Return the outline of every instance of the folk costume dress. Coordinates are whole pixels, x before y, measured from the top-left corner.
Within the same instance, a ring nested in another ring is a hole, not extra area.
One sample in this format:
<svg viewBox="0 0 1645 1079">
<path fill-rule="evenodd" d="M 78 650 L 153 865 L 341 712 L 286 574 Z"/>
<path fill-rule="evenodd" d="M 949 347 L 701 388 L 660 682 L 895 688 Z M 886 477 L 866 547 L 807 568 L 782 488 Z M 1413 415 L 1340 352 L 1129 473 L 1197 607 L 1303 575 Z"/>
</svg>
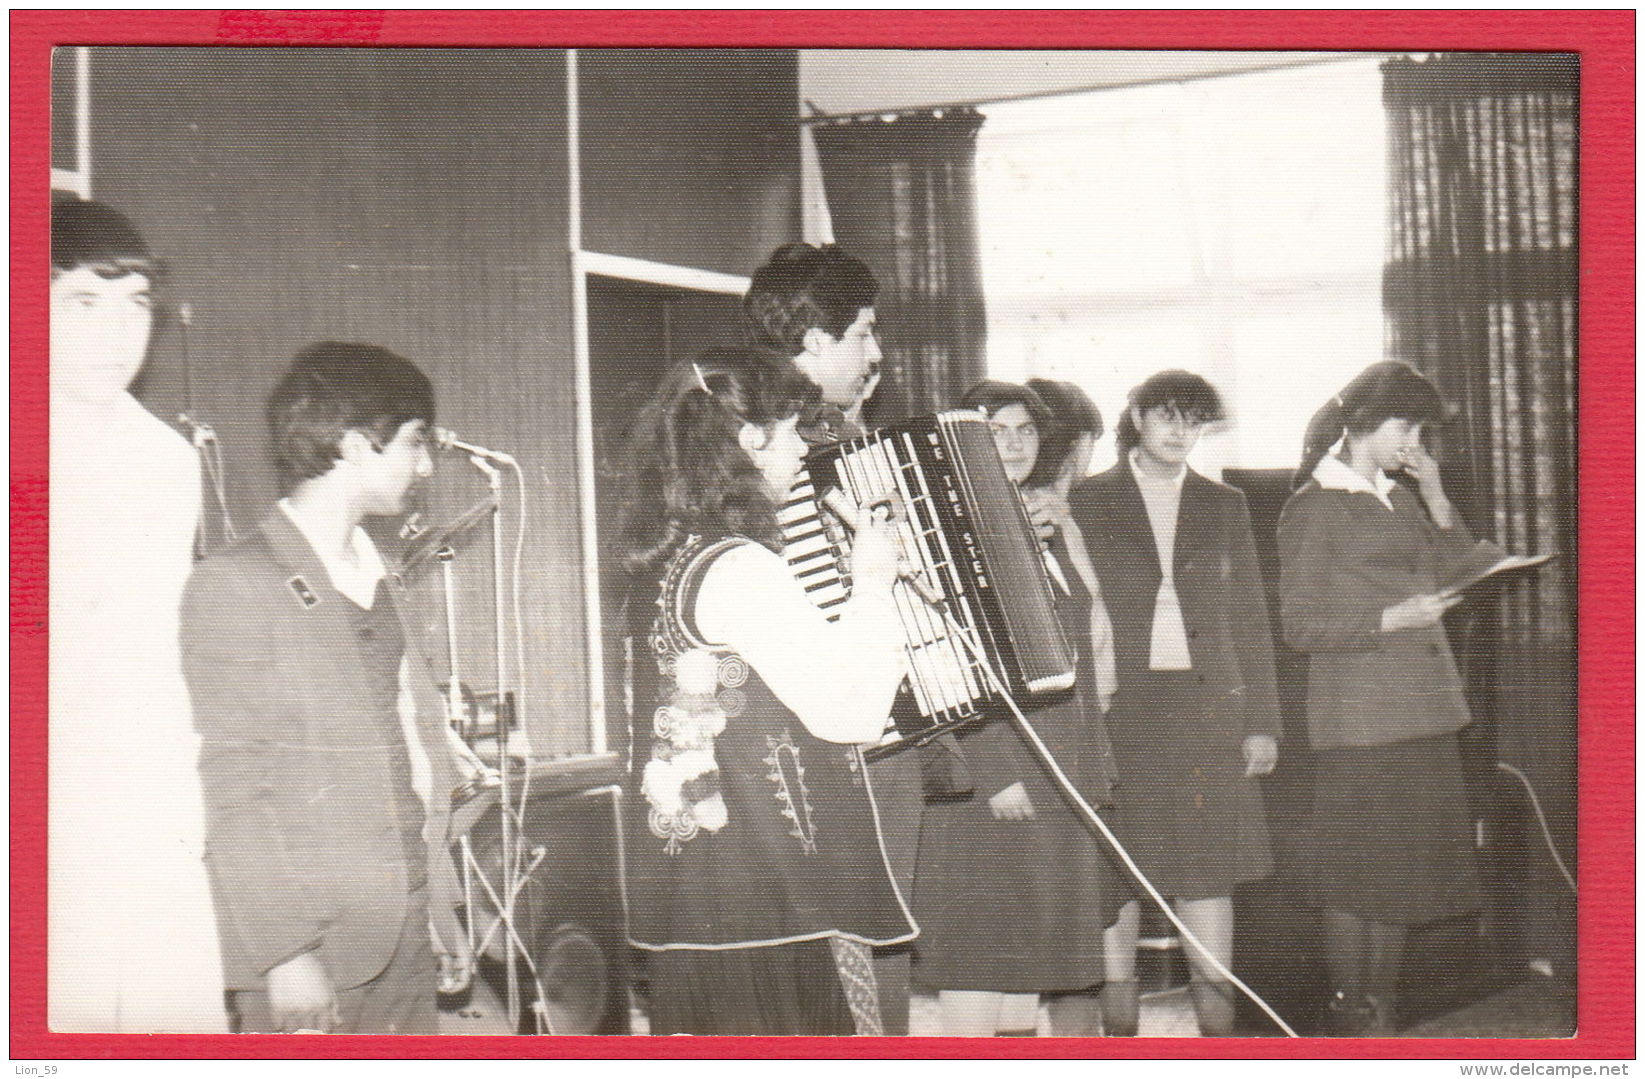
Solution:
<svg viewBox="0 0 1645 1079">
<path fill-rule="evenodd" d="M 1075 487 L 1070 508 L 1085 537 L 1114 628 L 1118 688 L 1107 720 L 1120 778 L 1110 819 L 1121 841 L 1162 894 L 1188 899 L 1226 897 L 1238 883 L 1266 877 L 1272 865 L 1260 786 L 1245 774 L 1242 741 L 1251 734 L 1280 735 L 1269 623 L 1245 502 L 1241 493 L 1186 468 L 1174 479 L 1145 478 L 1130 459 Z"/>
<path fill-rule="evenodd" d="M 967 797 L 932 800 L 924 809 L 913 905 L 923 933 L 915 945 L 914 979 L 928 988 L 1026 993 L 1083 989 L 1103 981 L 1102 933 L 1114 920 L 1125 894 L 1100 847 L 1101 840 L 1068 801 L 1010 715 L 999 715 L 958 732 L 974 791 Z M 1080 654 L 1075 689 L 1047 702 L 1023 708 L 1028 720 L 1088 800 L 1099 806 L 1106 802 L 1113 772 L 1093 687 L 1089 594 L 1071 562 L 1058 531 L 1047 559 L 1060 622 Z M 1031 820 L 1000 820 L 993 815 L 988 798 L 1020 782 L 1035 809 Z"/>
<path fill-rule="evenodd" d="M 1379 923 L 1415 925 L 1476 910 L 1480 902 L 1470 820 L 1455 733 L 1470 722 L 1461 681 L 1442 625 L 1382 632 L 1382 611 L 1412 596 L 1437 592 L 1474 544 L 1460 519 L 1448 530 L 1435 526 L 1413 493 L 1381 474 L 1370 481 L 1330 454 L 1285 507 L 1279 523 L 1282 614 L 1287 642 L 1309 656 L 1308 722 L 1317 762 L 1309 857 L 1314 901 Z"/>
<path fill-rule="evenodd" d="M 890 599 L 854 594 L 832 625 L 812 606 L 778 554 L 744 537 L 691 538 L 671 559 L 656 590 L 649 636 L 652 655 L 636 679 L 636 722 L 632 729 L 628 838 L 629 937 L 647 955 L 652 1033 L 782 1035 L 871 1033 L 877 1006 L 871 974 L 861 981 L 836 966 L 831 940 L 878 946 L 911 940 L 917 931 L 888 867 L 866 766 L 857 744 L 867 714 L 878 731 L 903 673 L 900 631 Z"/>
<path fill-rule="evenodd" d="M 179 606 L 191 568 L 201 492 L 198 460 L 186 441 L 127 394 L 100 412 L 54 401 L 50 522 L 50 728 L 48 1024 L 54 1032 L 226 1032 L 218 930 L 203 856 L 204 816 L 197 762 L 199 747 L 179 655 Z"/>
</svg>

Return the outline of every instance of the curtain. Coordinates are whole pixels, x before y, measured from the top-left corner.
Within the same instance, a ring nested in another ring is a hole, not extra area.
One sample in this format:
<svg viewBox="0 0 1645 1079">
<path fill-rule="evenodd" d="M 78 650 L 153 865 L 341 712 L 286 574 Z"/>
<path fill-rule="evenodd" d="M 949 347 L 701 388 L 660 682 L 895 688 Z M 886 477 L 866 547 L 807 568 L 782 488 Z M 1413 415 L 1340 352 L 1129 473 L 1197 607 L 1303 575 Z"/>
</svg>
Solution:
<svg viewBox="0 0 1645 1079">
<path fill-rule="evenodd" d="M 1392 249 L 1383 284 L 1391 351 L 1433 377 L 1459 415 L 1447 432 L 1447 453 L 1460 467 L 1458 499 L 1471 523 L 1516 552 L 1560 551 L 1566 558 L 1503 598 L 1504 640 L 1525 647 L 1571 644 L 1574 631 L 1576 310 L 1577 306 L 1576 57 L 1559 54 L 1535 57 L 1476 54 L 1389 62 L 1384 69 L 1391 144 Z"/>
<path fill-rule="evenodd" d="M 1567 864 L 1574 853 L 1575 724 L 1576 464 L 1578 58 L 1574 54 L 1476 54 L 1390 60 L 1383 68 L 1390 149 L 1390 252 L 1383 280 L 1389 352 L 1432 377 L 1457 413 L 1442 433 L 1449 489 L 1471 527 L 1517 553 L 1560 552 L 1561 558 L 1526 580 L 1505 584 L 1476 610 L 1459 654 L 1489 755 L 1481 762 L 1497 779 L 1496 759 L 1523 770 L 1536 786 Z M 1522 788 L 1498 786 L 1500 804 L 1520 807 L 1528 839 L 1522 872 L 1564 895 Z M 1569 916 L 1533 899 L 1526 917 L 1526 947 L 1562 960 L 1570 941 L 1528 939 Z"/>
<path fill-rule="evenodd" d="M 812 132 L 819 156 L 835 240 L 846 251 L 868 263 L 882 286 L 876 306 L 885 354 L 882 383 L 870 405 L 870 422 L 882 424 L 952 406 L 968 386 L 984 377 L 986 322 L 979 258 L 974 169 L 976 136 L 984 117 L 974 109 L 948 109 L 937 112 L 814 124 Z"/>
</svg>

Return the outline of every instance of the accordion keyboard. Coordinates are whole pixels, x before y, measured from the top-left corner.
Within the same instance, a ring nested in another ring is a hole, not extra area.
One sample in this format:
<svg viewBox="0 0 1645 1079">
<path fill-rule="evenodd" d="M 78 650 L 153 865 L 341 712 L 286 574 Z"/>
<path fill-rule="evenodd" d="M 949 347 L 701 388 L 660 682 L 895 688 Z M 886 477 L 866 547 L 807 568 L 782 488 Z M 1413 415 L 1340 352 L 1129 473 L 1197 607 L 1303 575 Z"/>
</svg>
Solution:
<svg viewBox="0 0 1645 1079">
<path fill-rule="evenodd" d="M 1039 541 L 1031 530 L 1017 487 L 1006 476 L 985 418 L 980 413 L 960 411 L 918 418 L 812 451 L 800 480 L 779 515 L 788 565 L 816 605 L 831 612 L 850 596 L 846 531 L 824 507 L 839 502 L 848 525 L 866 510 L 892 525 L 903 567 L 891 593 L 903 633 L 910 678 L 893 712 L 895 728 L 876 750 L 892 751 L 899 740 L 917 742 L 989 712 L 1001 689 L 1018 697 L 1064 689 L 1073 685 L 1075 656 L 1060 625 Z"/>
<path fill-rule="evenodd" d="M 839 619 L 837 608 L 850 597 L 850 575 L 840 572 L 843 562 L 841 546 L 842 539 L 826 519 L 816 499 L 816 493 L 809 479 L 803 476 L 790 493 L 790 500 L 779 509 L 777 518 L 784 545 L 783 556 L 813 605 L 824 611 L 831 622 Z"/>
</svg>

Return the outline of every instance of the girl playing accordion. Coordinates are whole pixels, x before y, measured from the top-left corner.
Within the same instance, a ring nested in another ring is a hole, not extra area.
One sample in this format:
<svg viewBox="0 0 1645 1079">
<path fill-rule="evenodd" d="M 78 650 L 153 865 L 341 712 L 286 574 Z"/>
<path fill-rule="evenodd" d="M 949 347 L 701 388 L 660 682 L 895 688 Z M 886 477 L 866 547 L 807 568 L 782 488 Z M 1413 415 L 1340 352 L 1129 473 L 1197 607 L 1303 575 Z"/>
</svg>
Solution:
<svg viewBox="0 0 1645 1079">
<path fill-rule="evenodd" d="M 630 940 L 647 954 L 651 1032 L 738 1035 L 817 1035 L 879 1032 L 869 946 L 910 940 L 917 931 L 887 867 L 868 776 L 858 744 L 878 738 L 904 671 L 901 631 L 890 596 L 898 558 L 888 527 L 863 516 L 852 553 L 853 592 L 834 623 L 812 606 L 780 555 L 775 511 L 797 479 L 806 445 L 796 430 L 818 406 L 816 387 L 742 352 L 725 350 L 673 368 L 642 416 L 633 447 L 633 485 L 623 536 L 638 657 L 630 734 L 627 861 Z"/>
</svg>

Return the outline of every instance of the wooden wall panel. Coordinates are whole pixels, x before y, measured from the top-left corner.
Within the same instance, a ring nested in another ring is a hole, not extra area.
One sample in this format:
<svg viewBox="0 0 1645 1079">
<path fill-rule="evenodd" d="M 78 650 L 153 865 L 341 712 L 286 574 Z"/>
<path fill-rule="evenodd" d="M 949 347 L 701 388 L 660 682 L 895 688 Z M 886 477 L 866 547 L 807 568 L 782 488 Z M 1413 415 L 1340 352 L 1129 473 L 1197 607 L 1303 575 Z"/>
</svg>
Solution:
<svg viewBox="0 0 1645 1079">
<path fill-rule="evenodd" d="M 537 756 L 587 749 L 587 684 L 577 490 L 568 236 L 566 55 L 560 50 L 448 50 L 103 48 L 92 53 L 94 194 L 128 211 L 172 267 L 166 293 L 173 314 L 161 327 L 138 393 L 161 417 L 187 411 L 218 429 L 227 465 L 231 509 L 242 532 L 264 514 L 278 492 L 263 452 L 262 402 L 291 355 L 309 341 L 335 337 L 387 345 L 420 363 L 437 384 L 442 424 L 521 459 L 530 501 L 522 573 L 528 733 Z M 790 51 L 603 50 L 580 53 L 585 248 L 726 272 L 747 273 L 777 244 L 798 236 L 797 57 Z M 495 685 L 488 536 L 470 535 L 458 560 L 459 632 L 465 679 L 484 690 Z M 438 523 L 484 495 L 484 481 L 461 457 L 449 456 L 431 488 L 426 517 Z M 443 613 L 432 574 L 415 582 L 429 650 L 444 667 Z M 513 502 L 503 521 L 512 552 Z"/>
<path fill-rule="evenodd" d="M 227 459 L 235 519 L 243 531 L 262 516 L 276 493 L 263 453 L 262 401 L 292 353 L 323 337 L 362 340 L 394 348 L 421 364 L 437 385 L 441 421 L 471 440 L 515 453 L 525 468 L 529 500 L 523 579 L 527 718 L 537 754 L 576 752 L 587 747 L 571 351 L 564 53 L 556 50 L 97 49 L 93 54 L 94 194 L 128 211 L 171 265 L 168 298 L 189 305 L 190 409 L 218 429 Z M 493 686 L 487 544 L 461 556 L 465 656 L 480 687 Z M 168 417 L 184 407 L 181 327 L 174 320 L 163 331 L 139 389 L 155 412 Z M 432 519 L 483 494 L 483 482 L 461 457 L 446 457 L 430 498 Z M 433 644 L 441 611 L 422 604 Z"/>
<path fill-rule="evenodd" d="M 740 297 L 657 287 L 595 276 L 589 279 L 591 385 L 599 480 L 596 517 L 600 551 L 602 654 L 605 682 L 605 705 L 609 745 L 626 753 L 630 715 L 624 638 L 634 626 L 629 610 L 628 580 L 621 568 L 619 536 L 624 504 L 620 477 L 631 468 L 629 440 L 639 414 L 665 372 L 677 361 L 695 357 L 709 347 L 738 343 Z M 640 615 L 641 646 L 649 612 Z M 643 652 L 635 660 L 649 661 Z"/>
<path fill-rule="evenodd" d="M 736 274 L 749 274 L 777 244 L 799 238 L 798 56 L 793 50 L 603 50 L 578 51 L 584 249 Z"/>
</svg>

